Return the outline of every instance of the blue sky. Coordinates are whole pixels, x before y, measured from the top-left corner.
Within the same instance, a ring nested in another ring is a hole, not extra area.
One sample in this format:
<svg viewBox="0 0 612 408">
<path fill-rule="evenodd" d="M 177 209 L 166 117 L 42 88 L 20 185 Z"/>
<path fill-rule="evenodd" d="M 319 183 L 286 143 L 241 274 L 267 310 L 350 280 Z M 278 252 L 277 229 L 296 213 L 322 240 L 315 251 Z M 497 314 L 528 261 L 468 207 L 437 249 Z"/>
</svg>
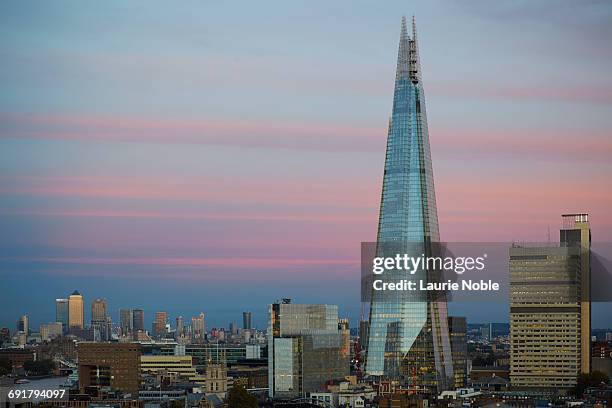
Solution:
<svg viewBox="0 0 612 408">
<path fill-rule="evenodd" d="M 53 300 L 78 289 L 90 300 L 106 296 L 115 319 L 119 307 L 144 307 L 149 317 L 158 309 L 187 316 L 206 311 L 211 326 L 239 320 L 242 309 L 254 310 L 257 325 L 264 327 L 266 304 L 285 296 L 301 302 L 335 303 L 354 320 L 359 314 L 357 278 L 360 241 L 372 241 L 376 231 L 387 122 L 390 112 L 401 15 L 416 15 L 427 104 L 442 239 L 450 241 L 543 241 L 549 227 L 555 237 L 562 212 L 590 212 L 594 240 L 612 242 L 611 154 L 612 56 L 612 8 L 607 1 L 484 2 L 427 1 L 241 2 L 50 2 L 6 1 L 0 7 L 0 274 L 3 284 L 0 324 L 13 327 L 18 315 L 29 312 L 35 325 L 54 319 Z M 465 311 L 473 321 L 507 320 L 504 305 Z M 612 326 L 605 308 L 594 313 L 594 326 Z"/>
</svg>

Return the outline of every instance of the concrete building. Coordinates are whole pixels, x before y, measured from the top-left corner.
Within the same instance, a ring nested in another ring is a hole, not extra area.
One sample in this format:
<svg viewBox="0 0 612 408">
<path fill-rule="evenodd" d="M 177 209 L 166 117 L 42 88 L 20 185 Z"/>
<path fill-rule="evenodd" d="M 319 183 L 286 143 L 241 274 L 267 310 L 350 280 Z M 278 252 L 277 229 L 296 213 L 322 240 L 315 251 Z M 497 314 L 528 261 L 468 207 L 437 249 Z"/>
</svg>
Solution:
<svg viewBox="0 0 612 408">
<path fill-rule="evenodd" d="M 511 385 L 520 389 L 567 390 L 575 385 L 578 374 L 590 372 L 590 232 L 587 214 L 563 215 L 563 227 L 560 232 L 560 246 L 527 247 L 515 245 L 510 249 L 510 332 L 511 346 L 510 361 L 511 365 L 510 376 Z"/>
<path fill-rule="evenodd" d="M 42 324 L 41 323 L 40 330 L 41 341 L 48 341 L 56 337 L 61 336 L 63 332 L 63 328 L 62 323 L 58 322 L 50 322 L 52 323 Z"/>
<path fill-rule="evenodd" d="M 164 372 L 168 374 L 175 374 L 185 380 L 190 381 L 203 383 L 204 379 L 199 376 L 193 364 L 193 360 L 191 356 L 159 355 L 142 355 L 140 358 L 140 368 L 142 373 L 153 374 Z"/>
<path fill-rule="evenodd" d="M 29 320 L 28 315 L 22 315 L 24 316 L 20 316 L 17 322 L 16 326 L 17 332 L 21 332 L 25 333 L 26 337 L 29 333 Z"/>
<path fill-rule="evenodd" d="M 81 392 L 86 392 L 89 387 L 104 389 L 118 390 L 137 398 L 140 381 L 140 348 L 138 344 L 132 343 L 100 343 L 82 342 L 77 344 L 77 354 L 79 378 L 79 385 Z"/>
</svg>

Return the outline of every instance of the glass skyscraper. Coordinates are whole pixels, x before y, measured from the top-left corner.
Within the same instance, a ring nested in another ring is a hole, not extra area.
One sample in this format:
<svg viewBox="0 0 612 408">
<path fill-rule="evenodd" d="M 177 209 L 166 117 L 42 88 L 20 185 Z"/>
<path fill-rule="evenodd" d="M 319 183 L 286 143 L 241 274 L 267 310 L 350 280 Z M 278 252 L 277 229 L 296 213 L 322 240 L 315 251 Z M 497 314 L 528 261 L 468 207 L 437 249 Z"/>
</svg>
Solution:
<svg viewBox="0 0 612 408">
<path fill-rule="evenodd" d="M 412 37 L 408 35 L 405 17 L 402 22 L 395 83 L 392 113 L 389 125 L 377 240 L 377 256 L 392 257 L 400 251 L 414 257 L 430 256 L 439 239 L 438 223 L 430 148 L 415 23 L 412 23 Z M 404 387 L 426 392 L 437 392 L 449 388 L 453 382 L 453 366 L 448 325 L 446 300 L 429 298 L 421 292 L 401 291 L 392 294 L 373 291 L 369 313 L 369 333 L 365 371 L 367 375 L 376 376 Z M 403 272 L 386 271 L 377 278 L 392 282 L 407 278 Z M 435 271 L 418 270 L 410 279 L 428 281 L 435 280 Z"/>
</svg>

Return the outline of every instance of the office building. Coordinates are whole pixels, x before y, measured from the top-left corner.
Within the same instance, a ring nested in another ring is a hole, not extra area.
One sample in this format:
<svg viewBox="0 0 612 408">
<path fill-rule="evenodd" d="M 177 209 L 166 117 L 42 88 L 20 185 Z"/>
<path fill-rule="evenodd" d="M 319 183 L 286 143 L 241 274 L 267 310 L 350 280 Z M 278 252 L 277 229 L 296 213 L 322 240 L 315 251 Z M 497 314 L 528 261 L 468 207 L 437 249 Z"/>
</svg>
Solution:
<svg viewBox="0 0 612 408">
<path fill-rule="evenodd" d="M 338 310 L 336 305 L 318 305 L 292 304 L 287 301 L 269 306 L 268 348 L 269 392 L 270 397 L 280 399 L 302 397 L 320 389 L 327 381 L 341 379 L 349 374 L 349 359 L 342 351 L 342 334 L 339 329 Z"/>
<path fill-rule="evenodd" d="M 198 342 L 202 342 L 205 338 L 206 331 L 205 318 L 205 313 L 200 313 L 198 317 L 192 317 L 191 329 L 192 331 L 192 340 Z"/>
<path fill-rule="evenodd" d="M 465 317 L 461 317 L 449 316 L 448 321 L 449 332 L 450 334 L 453 365 L 453 373 L 454 375 L 453 388 L 464 388 L 467 384 L 467 325 Z"/>
<path fill-rule="evenodd" d="M 27 336 L 29 333 L 29 320 L 28 315 L 22 315 L 18 320 L 16 326 L 17 331 L 23 333 Z"/>
<path fill-rule="evenodd" d="M 176 329 L 175 336 L 177 339 L 183 336 L 184 334 L 184 321 L 183 316 L 178 316 L 176 319 Z"/>
<path fill-rule="evenodd" d="M 49 341 L 56 337 L 62 336 L 63 332 L 63 328 L 62 323 L 58 322 L 53 322 L 49 323 L 40 325 L 40 335 L 42 341 Z"/>
<path fill-rule="evenodd" d="M 141 309 L 133 309 L 132 313 L 133 317 L 133 322 L 132 327 L 134 332 L 145 331 L 144 318 L 144 311 Z"/>
<path fill-rule="evenodd" d="M 247 311 L 243 312 L 243 329 L 246 330 L 251 330 L 252 328 L 252 315 L 250 311 Z"/>
<path fill-rule="evenodd" d="M 203 382 L 203 378 L 199 377 L 193 364 L 193 359 L 191 356 L 161 355 L 141 355 L 140 360 L 140 364 L 141 372 L 156 375 L 161 372 L 169 374 L 174 374 L 186 381 Z"/>
<path fill-rule="evenodd" d="M 167 312 L 160 311 L 155 313 L 155 315 L 152 327 L 152 333 L 154 337 L 159 338 L 164 338 L 167 332 L 166 327 L 168 319 Z"/>
<path fill-rule="evenodd" d="M 120 328 L 122 336 L 128 336 L 132 333 L 133 329 L 133 318 L 131 309 L 119 309 L 120 321 Z"/>
<path fill-rule="evenodd" d="M 89 387 L 102 388 L 108 388 L 129 394 L 133 397 L 137 397 L 140 383 L 140 358 L 141 354 L 139 345 L 134 343 L 102 343 L 80 342 L 77 346 L 77 353 L 79 380 L 79 388 L 82 393 L 86 392 Z"/>
<path fill-rule="evenodd" d="M 91 326 L 95 333 L 94 338 L 99 341 L 107 341 L 110 339 L 111 329 L 109 322 L 109 317 L 107 314 L 107 305 L 106 300 L 102 299 L 95 299 L 91 305 Z"/>
<path fill-rule="evenodd" d="M 82 295 L 76 290 L 69 296 L 68 303 L 69 301 L 69 329 L 84 329 L 84 300 Z"/>
<path fill-rule="evenodd" d="M 513 245 L 509 252 L 510 282 L 510 329 L 511 347 L 510 360 L 511 364 L 510 377 L 511 385 L 520 389 L 568 390 L 573 387 L 579 374 L 589 372 L 591 359 L 590 334 L 590 230 L 587 214 L 563 215 L 563 227 L 560 232 L 560 246 L 528 246 Z"/>
<path fill-rule="evenodd" d="M 63 333 L 67 333 L 69 325 L 69 300 L 64 298 L 60 298 L 55 300 L 56 308 L 56 322 L 60 322 L 62 325 L 62 329 Z"/>
<path fill-rule="evenodd" d="M 402 21 L 392 112 L 389 123 L 377 239 L 377 257 L 394 257 L 399 253 L 410 257 L 437 256 L 432 252 L 439 241 L 438 221 L 431 156 L 416 29 L 414 19 L 412 25 L 412 37 L 408 35 L 405 17 Z M 383 291 L 373 291 L 369 311 L 369 328 L 365 366 L 366 374 L 418 392 L 438 393 L 451 387 L 454 380 L 447 315 L 447 304 L 442 295 L 433 299 L 434 294 L 421 291 L 402 291 L 391 297 Z M 434 271 L 419 267 L 412 275 L 412 280 L 427 282 L 434 280 Z M 387 271 L 376 277 L 384 282 L 395 282 L 405 278 L 403 271 Z"/>
</svg>

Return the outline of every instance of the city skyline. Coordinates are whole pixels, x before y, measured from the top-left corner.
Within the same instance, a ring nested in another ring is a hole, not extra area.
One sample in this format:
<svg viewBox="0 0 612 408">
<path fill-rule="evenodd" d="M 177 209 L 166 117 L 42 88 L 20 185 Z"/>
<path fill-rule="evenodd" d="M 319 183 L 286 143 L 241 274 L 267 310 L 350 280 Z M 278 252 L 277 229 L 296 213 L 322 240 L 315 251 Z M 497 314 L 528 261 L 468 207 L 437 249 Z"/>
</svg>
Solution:
<svg viewBox="0 0 612 408">
<path fill-rule="evenodd" d="M 389 2 L 386 6 L 340 2 L 311 9 L 304 5 L 277 3 L 274 13 L 266 13 L 246 2 L 239 16 L 220 5 L 192 3 L 184 8 L 149 7 L 111 3 L 104 7 L 58 2 L 37 5 L 34 13 L 26 2 L 4 4 L 0 19 L 0 51 L 4 55 L 0 80 L 0 230 L 0 276 L 3 286 L 0 326 L 14 327 L 16 319 L 27 312 L 34 327 L 54 320 L 55 301 L 77 290 L 85 296 L 85 323 L 92 300 L 104 297 L 115 322 L 120 308 L 144 308 L 148 330 L 154 313 L 163 309 L 171 316 L 196 316 L 204 310 L 212 326 L 241 321 L 241 311 L 251 310 L 256 327 L 265 327 L 266 306 L 284 296 L 300 303 L 338 304 L 341 316 L 350 316 L 353 328 L 359 316 L 359 242 L 375 240 L 382 162 L 393 82 L 398 16 L 414 13 L 419 25 L 435 171 L 441 240 L 450 241 L 546 241 L 548 230 L 557 230 L 560 213 L 589 212 L 594 241 L 612 242 L 612 192 L 609 188 L 612 119 L 607 112 L 612 104 L 609 71 L 612 55 L 606 41 L 611 35 L 612 6 L 595 2 L 576 8 L 569 1 L 550 5 L 473 3 L 469 5 Z M 456 312 L 474 321 L 508 321 L 507 305 Z M 607 326 L 610 305 L 593 305 L 593 328 Z M 347 288 L 344 292 L 324 281 Z"/>
</svg>

